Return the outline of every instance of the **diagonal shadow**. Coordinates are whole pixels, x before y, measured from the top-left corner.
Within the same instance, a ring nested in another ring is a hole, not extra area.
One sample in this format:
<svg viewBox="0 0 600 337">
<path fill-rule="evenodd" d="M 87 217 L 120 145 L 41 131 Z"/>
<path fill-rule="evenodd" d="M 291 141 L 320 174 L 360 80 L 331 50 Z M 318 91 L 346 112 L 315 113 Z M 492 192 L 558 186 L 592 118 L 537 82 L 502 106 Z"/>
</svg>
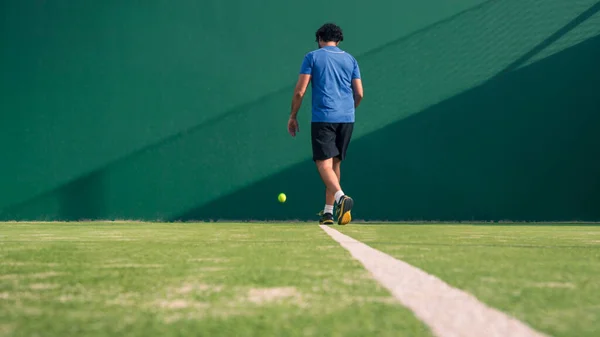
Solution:
<svg viewBox="0 0 600 337">
<path fill-rule="evenodd" d="M 357 206 L 353 213 L 356 218 L 371 221 L 403 220 L 450 221 L 509 220 L 516 221 L 600 221 L 600 139 L 598 135 L 600 124 L 600 97 L 596 94 L 600 83 L 600 35 L 533 64 L 496 78 L 353 142 L 342 175 L 343 188 L 355 198 Z M 289 169 L 208 204 L 204 204 L 173 217 L 171 221 L 216 220 L 301 220 L 316 219 L 306 212 L 312 208 L 316 213 L 322 206 L 323 188 L 312 162 L 308 160 Z M 280 191 L 288 193 L 288 202 L 278 205 L 273 196 Z"/>
<path fill-rule="evenodd" d="M 260 105 L 276 96 L 289 93 L 293 90 L 294 85 L 289 85 L 262 96 L 256 99 L 236 107 L 196 125 L 193 125 L 181 131 L 138 149 L 122 157 L 105 164 L 86 174 L 82 174 L 82 177 L 95 175 L 100 171 L 106 170 L 123 162 L 128 160 L 132 160 L 148 152 L 169 144 L 176 142 L 182 138 L 202 131 L 220 123 L 236 115 L 242 114 L 246 112 L 251 108 Z M 499 1 L 500 0 L 487 0 L 477 5 L 459 12 L 394 40 L 361 54 L 357 55 L 357 60 L 380 53 L 386 48 L 403 42 L 430 30 L 457 19 L 467 14 L 478 10 L 491 3 Z M 76 183 L 79 178 L 75 178 L 60 185 L 50 190 L 39 193 L 21 202 L 3 207 L 3 209 L 11 209 L 20 208 L 35 200 L 56 192 L 62 188 Z M 0 208 L 0 215 L 2 211 Z"/>
<path fill-rule="evenodd" d="M 599 1 L 583 12 L 560 29 L 558 30 L 546 39 L 509 65 L 507 67 L 497 74 L 497 76 L 501 76 L 518 68 L 539 53 L 557 41 L 562 37 L 587 20 L 600 11 L 600 1 Z"/>
<path fill-rule="evenodd" d="M 223 132 L 222 124 L 232 122 L 225 119 L 237 116 L 233 121 L 237 125 L 248 121 L 247 115 L 254 115 L 259 111 L 266 108 L 275 111 L 283 104 L 281 98 L 286 91 L 291 89 L 291 86 L 259 98 L 255 101 L 234 109 L 203 124 L 193 126 L 162 141 L 143 148 L 127 156 L 110 163 L 96 170 L 85 179 L 78 179 L 44 194 L 42 198 L 48 197 L 48 201 L 41 201 L 33 199 L 21 204 L 16 208 L 26 209 L 15 213 L 42 214 L 54 214 L 53 210 L 44 209 L 39 211 L 32 209 L 31 203 L 50 204 L 54 202 L 54 196 L 60 196 L 60 203 L 68 203 L 55 212 L 64 218 L 79 217 L 91 214 L 97 218 L 108 218 L 121 217 L 123 210 L 133 206 L 139 208 L 146 207 L 141 214 L 146 217 L 151 217 L 159 212 L 152 213 L 151 209 L 161 209 L 161 216 L 165 215 L 164 210 L 171 211 L 167 214 L 170 218 L 173 213 L 178 213 L 190 205 L 173 206 L 178 202 L 195 202 L 200 205 L 220 197 L 227 191 L 221 186 L 224 182 L 219 182 L 219 186 L 214 185 L 209 186 L 209 178 L 197 179 L 193 176 L 207 173 L 205 168 L 211 164 L 209 160 L 195 161 L 186 156 L 195 155 L 199 152 L 188 151 L 189 143 L 208 144 L 213 142 L 201 143 L 206 138 L 214 135 L 214 131 Z M 450 28 L 439 23 L 432 25 L 428 28 L 386 44 L 386 48 L 363 54 L 359 58 L 369 57 L 369 72 L 372 77 L 382 81 L 383 85 L 377 86 L 373 83 L 373 92 L 370 97 L 375 102 L 379 101 L 377 108 L 382 107 L 386 110 L 378 115 L 369 109 L 371 122 L 377 118 L 380 126 L 399 120 L 406 116 L 406 112 L 415 113 L 424 110 L 418 105 L 425 101 L 429 105 L 446 93 L 449 97 L 478 82 L 477 78 L 468 76 L 462 85 L 441 88 L 435 85 L 444 75 L 468 73 L 472 64 L 479 62 L 479 67 L 483 64 L 490 52 L 481 53 L 477 47 L 473 48 L 457 47 L 456 42 L 462 43 L 459 37 L 467 31 L 462 30 L 457 34 L 448 36 L 453 39 L 459 39 L 444 45 L 445 51 L 451 51 L 450 58 L 464 60 L 453 69 L 448 69 L 448 65 L 453 65 L 452 60 L 445 63 L 434 60 L 433 64 L 434 68 L 424 71 L 419 68 L 419 64 L 412 61 L 416 56 L 421 57 L 423 52 L 437 46 L 445 41 L 441 41 L 440 31 L 458 27 L 465 27 L 465 22 L 453 24 Z M 384 71 L 406 75 L 409 71 L 412 79 L 419 78 L 413 91 L 406 90 L 400 100 L 405 101 L 413 100 L 411 104 L 403 107 L 397 99 L 390 96 L 390 88 L 385 88 L 386 83 L 396 83 L 398 87 L 410 86 L 411 82 L 394 82 L 395 77 L 383 76 L 380 63 L 383 58 L 394 65 Z M 172 189 L 169 185 L 178 186 L 177 202 L 168 201 L 163 198 L 152 196 L 141 201 L 129 202 L 124 202 L 124 199 L 142 199 L 148 192 L 153 193 L 157 190 Z M 188 187 L 181 185 L 181 181 L 168 181 L 169 172 L 182 176 L 188 185 L 198 181 L 207 192 L 205 195 L 192 195 L 187 191 Z M 306 165 L 293 179 L 306 183 L 305 189 L 314 181 L 312 163 L 308 161 L 299 165 Z M 254 191 L 267 202 L 277 185 L 269 185 L 264 187 L 263 191 Z M 228 147 L 238 147 L 237 140 L 225 141 L 215 136 L 217 145 L 222 145 L 229 155 L 231 151 Z M 192 167 L 191 170 L 183 170 L 179 167 L 168 164 L 156 164 L 152 161 L 177 161 L 184 166 Z M 272 128 L 274 123 L 279 123 L 271 114 L 268 121 L 264 121 L 268 126 L 260 125 L 262 131 Z M 86 206 L 84 200 L 89 199 L 90 208 L 79 212 L 71 211 L 69 205 L 73 207 Z M 264 165 L 271 166 L 270 173 L 285 168 L 280 164 L 272 161 Z M 320 184 L 315 184 L 311 191 L 316 191 L 312 200 L 321 200 Z M 106 198 L 108 204 L 112 203 L 114 207 L 100 203 L 94 203 L 92 199 L 96 196 Z M 253 183 L 261 176 L 255 176 L 243 183 L 237 182 L 237 188 Z M 498 8 L 485 13 L 484 17 L 477 20 L 488 20 L 497 13 Z M 290 201 L 280 209 L 293 207 L 298 198 L 290 195 Z M 283 148 L 288 151 L 289 147 L 268 146 L 267 150 L 276 153 Z M 264 146 L 265 138 L 255 137 L 253 141 L 254 146 L 259 145 Z M 280 219 L 276 212 L 279 208 L 274 209 L 270 206 L 265 208 L 272 212 L 266 215 Z M 253 153 L 253 157 L 247 156 L 249 161 L 259 159 L 263 160 L 264 155 Z M 484 34 L 474 35 L 481 39 L 489 38 L 490 34 L 494 34 L 494 29 Z M 396 53 L 406 53 L 406 47 L 410 48 L 415 46 L 406 57 L 402 58 Z M 486 79 L 498 72 L 487 69 L 484 73 Z M 497 65 L 505 64 L 512 60 L 512 58 L 503 60 L 494 60 Z M 474 14 L 469 17 L 466 24 L 474 25 L 473 18 L 479 16 Z M 496 101 L 495 96 L 487 91 L 483 91 L 491 101 Z M 215 153 L 205 150 L 201 154 L 214 157 Z M 222 214 L 235 215 L 235 211 L 229 213 L 226 208 L 222 208 Z M 162 184 L 152 181 L 157 179 L 165 179 L 169 182 Z M 145 177 L 139 177 L 143 170 L 152 171 Z M 91 186 L 87 193 L 82 194 L 73 192 L 86 190 L 85 186 Z M 382 129 L 368 138 L 372 138 L 388 129 Z M 249 179 L 246 175 L 236 171 L 242 179 Z M 242 165 L 257 166 L 257 164 L 243 162 Z M 276 157 L 280 160 L 286 157 L 278 153 Z M 282 183 L 281 190 L 289 190 L 286 185 Z M 101 179 L 103 183 L 93 183 L 96 178 Z M 382 143 L 379 148 L 385 148 L 390 144 Z M 305 211 L 297 215 L 302 218 L 306 216 Z M 459 111 L 464 108 L 456 105 L 454 109 Z M 256 216 L 262 216 L 261 211 L 256 211 Z M 430 87 L 423 87 L 423 84 L 434 84 Z M 458 15 L 462 15 L 474 10 L 468 10 Z M 245 196 L 251 199 L 261 197 L 252 196 Z M 282 216 L 294 215 L 293 211 Z M 411 139 L 403 139 L 407 143 L 411 143 Z M 239 200 L 241 205 L 245 204 L 245 200 Z M 430 31 L 426 36 L 418 35 Z M 223 170 L 226 166 L 219 166 L 218 169 Z M 519 110 L 520 106 L 514 107 L 509 108 Z M 156 186 L 147 188 L 148 183 Z M 453 76 L 453 82 L 460 78 Z M 201 137 L 193 137 L 201 134 L 207 134 Z M 495 3 L 499 1 L 490 1 L 486 4 Z M 520 104 L 528 104 L 522 99 Z M 132 216 L 125 213 L 126 219 Z M 482 73 L 480 69 L 472 72 Z M 443 73 L 439 73 L 439 69 L 444 69 Z M 168 148 L 167 144 L 176 144 Z M 482 9 L 480 5 L 474 9 Z M 423 76 L 431 77 L 423 80 Z M 256 208 L 264 207 L 256 204 Z M 188 193 L 185 197 L 181 192 Z M 473 97 L 474 102 L 479 98 Z M 193 173 L 194 168 L 199 171 Z M 406 149 L 409 153 L 412 149 Z M 387 173 L 381 172 L 382 176 Z"/>
<path fill-rule="evenodd" d="M 405 42 L 410 39 L 414 37 L 422 34 L 432 30 L 456 20 L 466 15 L 480 10 L 494 3 L 502 1 L 500 0 L 487 0 L 474 6 L 461 11 L 444 19 L 438 21 L 432 24 L 417 30 L 407 35 L 398 38 L 373 49 L 362 54 L 361 57 L 373 55 L 379 53 L 388 48 Z"/>
</svg>

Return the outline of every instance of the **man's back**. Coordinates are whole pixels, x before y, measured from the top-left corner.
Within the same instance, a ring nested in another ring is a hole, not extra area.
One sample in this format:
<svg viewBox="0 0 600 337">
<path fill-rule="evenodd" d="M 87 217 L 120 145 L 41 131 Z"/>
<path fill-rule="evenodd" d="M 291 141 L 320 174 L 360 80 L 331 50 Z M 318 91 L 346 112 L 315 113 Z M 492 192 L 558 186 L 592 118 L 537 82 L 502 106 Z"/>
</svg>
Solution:
<svg viewBox="0 0 600 337">
<path fill-rule="evenodd" d="M 355 120 L 354 111 L 355 113 L 354 98 L 352 86 L 352 80 L 360 77 L 360 71 L 357 62 L 354 57 L 335 46 L 326 46 L 309 53 L 305 56 L 301 69 L 301 74 L 310 74 L 312 83 L 312 122 L 347 123 L 353 123 Z"/>
</svg>

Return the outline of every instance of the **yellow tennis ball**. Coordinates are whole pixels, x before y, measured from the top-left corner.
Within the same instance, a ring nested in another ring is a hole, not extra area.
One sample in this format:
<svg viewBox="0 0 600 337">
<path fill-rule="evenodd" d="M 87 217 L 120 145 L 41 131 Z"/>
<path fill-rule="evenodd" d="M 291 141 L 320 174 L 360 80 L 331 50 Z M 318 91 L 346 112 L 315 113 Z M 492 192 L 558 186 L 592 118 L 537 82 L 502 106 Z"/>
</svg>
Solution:
<svg viewBox="0 0 600 337">
<path fill-rule="evenodd" d="M 279 202 L 284 203 L 286 200 L 286 195 L 284 193 L 280 193 L 278 196 L 278 198 Z"/>
</svg>

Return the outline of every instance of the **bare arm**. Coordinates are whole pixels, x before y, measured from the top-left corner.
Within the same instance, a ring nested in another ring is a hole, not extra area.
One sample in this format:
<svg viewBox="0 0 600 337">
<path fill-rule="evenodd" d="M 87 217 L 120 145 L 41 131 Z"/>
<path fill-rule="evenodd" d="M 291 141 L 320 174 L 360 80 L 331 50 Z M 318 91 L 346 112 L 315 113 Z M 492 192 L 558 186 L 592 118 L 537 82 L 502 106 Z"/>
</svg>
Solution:
<svg viewBox="0 0 600 337">
<path fill-rule="evenodd" d="M 360 104 L 363 98 L 363 88 L 361 79 L 357 78 L 352 80 L 352 86 L 354 98 L 354 103 L 356 109 Z"/>
<path fill-rule="evenodd" d="M 300 74 L 293 93 L 292 101 L 290 118 L 295 119 L 300 108 L 302 103 L 302 101 L 311 78 L 311 75 L 305 74 Z"/>
<path fill-rule="evenodd" d="M 299 130 L 297 119 L 297 114 L 301 106 L 303 98 L 305 94 L 308 85 L 311 79 L 311 75 L 307 74 L 300 74 L 297 83 L 295 87 L 294 92 L 292 99 L 291 110 L 290 117 L 288 121 L 288 132 L 294 137 Z"/>
</svg>

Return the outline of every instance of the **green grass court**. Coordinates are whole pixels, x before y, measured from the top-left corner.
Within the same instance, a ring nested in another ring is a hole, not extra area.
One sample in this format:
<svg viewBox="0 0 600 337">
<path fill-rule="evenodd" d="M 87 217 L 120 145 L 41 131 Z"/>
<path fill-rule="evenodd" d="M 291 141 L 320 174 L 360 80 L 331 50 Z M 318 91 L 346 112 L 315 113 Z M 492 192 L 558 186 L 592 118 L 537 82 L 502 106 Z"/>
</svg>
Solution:
<svg viewBox="0 0 600 337">
<path fill-rule="evenodd" d="M 0 336 L 7 336 L 212 336 L 433 336 L 428 328 L 375 281 L 359 262 L 320 228 L 311 224 L 231 224 L 69 223 L 4 223 L 0 232 Z M 553 336 L 598 336 L 600 329 L 600 227 L 591 225 L 435 225 L 393 224 L 379 225 L 353 224 L 333 228 L 440 278 L 452 286 L 473 294 L 481 301 L 513 316 L 541 332 Z"/>
</svg>

